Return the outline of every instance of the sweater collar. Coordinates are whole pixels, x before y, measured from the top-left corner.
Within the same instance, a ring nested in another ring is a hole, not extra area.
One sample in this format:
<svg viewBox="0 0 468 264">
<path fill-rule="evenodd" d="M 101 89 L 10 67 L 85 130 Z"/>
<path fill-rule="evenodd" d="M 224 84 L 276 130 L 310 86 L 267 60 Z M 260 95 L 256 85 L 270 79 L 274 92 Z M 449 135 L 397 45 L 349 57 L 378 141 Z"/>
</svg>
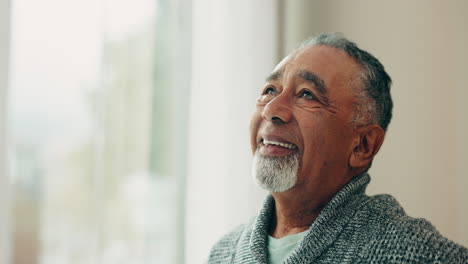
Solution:
<svg viewBox="0 0 468 264">
<path fill-rule="evenodd" d="M 302 241 L 288 258 L 286 263 L 307 263 L 311 262 L 328 248 L 335 240 L 354 213 L 356 206 L 353 205 L 361 202 L 366 196 L 364 195 L 366 187 L 370 181 L 370 177 L 367 173 L 363 173 L 352 180 L 341 189 L 324 208 L 313 223 Z M 268 195 L 259 214 L 255 220 L 249 243 L 251 252 L 256 261 L 260 263 L 267 263 L 267 244 L 269 224 L 271 223 L 274 216 L 274 208 L 275 204 L 274 199 L 271 195 Z"/>
</svg>

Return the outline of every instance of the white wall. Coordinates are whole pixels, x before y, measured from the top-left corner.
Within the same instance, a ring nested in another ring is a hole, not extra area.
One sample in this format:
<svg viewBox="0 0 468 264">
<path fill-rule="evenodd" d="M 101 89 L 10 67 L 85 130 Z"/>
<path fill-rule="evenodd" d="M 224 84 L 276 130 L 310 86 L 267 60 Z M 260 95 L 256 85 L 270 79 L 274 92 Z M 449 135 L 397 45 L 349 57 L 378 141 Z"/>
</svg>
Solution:
<svg viewBox="0 0 468 264">
<path fill-rule="evenodd" d="M 253 184 L 250 174 L 251 155 L 249 141 L 249 121 L 254 109 L 254 105 L 265 76 L 270 72 L 277 61 L 277 39 L 276 22 L 277 10 L 270 0 L 251 1 L 247 0 L 232 1 L 228 0 L 194 0 L 193 5 L 192 91 L 191 95 L 189 161 L 187 185 L 186 263 L 203 263 L 215 241 L 232 228 L 254 216 L 259 208 L 265 194 Z"/>
<path fill-rule="evenodd" d="M 393 80 L 392 94 L 394 101 L 394 116 L 385 142 L 370 171 L 372 178 L 368 193 L 389 193 L 394 195 L 411 216 L 428 218 L 445 236 L 468 246 L 468 192 L 468 179 L 465 164 L 468 164 L 468 116 L 466 70 L 468 39 L 468 2 L 461 0 L 444 1 L 432 0 L 402 0 L 384 1 L 362 0 L 349 1 L 345 0 L 325 1 L 295 0 L 286 2 L 284 13 L 284 54 L 291 50 L 299 41 L 314 33 L 333 31 L 342 32 L 361 47 L 371 52 L 383 63 Z"/>
<path fill-rule="evenodd" d="M 9 231 L 10 221 L 9 214 L 10 210 L 9 201 L 9 182 L 7 166 L 7 113 L 7 91 L 8 79 L 9 57 L 10 31 L 10 0 L 2 0 L 0 3 L 0 224 L 0 263 L 9 263 L 10 251 Z"/>
</svg>

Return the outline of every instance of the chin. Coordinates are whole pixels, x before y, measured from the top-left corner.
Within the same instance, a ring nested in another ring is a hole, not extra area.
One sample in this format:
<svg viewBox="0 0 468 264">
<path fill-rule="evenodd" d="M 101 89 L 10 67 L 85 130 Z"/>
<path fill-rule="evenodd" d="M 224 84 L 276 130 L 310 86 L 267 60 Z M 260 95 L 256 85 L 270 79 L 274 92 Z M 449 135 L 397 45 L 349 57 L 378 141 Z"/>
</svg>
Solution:
<svg viewBox="0 0 468 264">
<path fill-rule="evenodd" d="M 266 190 L 272 192 L 284 192 L 295 186 L 297 179 L 297 174 L 299 166 L 299 156 L 298 154 L 286 156 L 265 156 L 255 151 L 252 167 L 252 175 L 257 185 Z"/>
</svg>

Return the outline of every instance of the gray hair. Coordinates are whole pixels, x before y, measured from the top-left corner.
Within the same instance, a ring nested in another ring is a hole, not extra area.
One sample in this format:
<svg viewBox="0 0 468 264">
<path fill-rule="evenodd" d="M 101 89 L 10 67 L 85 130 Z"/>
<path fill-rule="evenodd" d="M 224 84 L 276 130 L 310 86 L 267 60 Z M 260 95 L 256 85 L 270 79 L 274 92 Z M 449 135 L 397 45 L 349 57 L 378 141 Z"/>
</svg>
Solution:
<svg viewBox="0 0 468 264">
<path fill-rule="evenodd" d="M 386 72 L 383 65 L 371 54 L 361 49 L 354 43 L 347 39 L 341 33 L 322 33 L 303 42 L 298 49 L 307 47 L 322 45 L 332 47 L 343 51 L 354 59 L 363 69 L 358 77 L 358 87 L 357 97 L 355 103 L 355 112 L 353 120 L 351 122 L 356 126 L 375 123 L 382 127 L 383 130 L 386 131 L 391 120 L 393 104 L 390 92 L 390 87 L 392 82 L 390 77 Z"/>
</svg>

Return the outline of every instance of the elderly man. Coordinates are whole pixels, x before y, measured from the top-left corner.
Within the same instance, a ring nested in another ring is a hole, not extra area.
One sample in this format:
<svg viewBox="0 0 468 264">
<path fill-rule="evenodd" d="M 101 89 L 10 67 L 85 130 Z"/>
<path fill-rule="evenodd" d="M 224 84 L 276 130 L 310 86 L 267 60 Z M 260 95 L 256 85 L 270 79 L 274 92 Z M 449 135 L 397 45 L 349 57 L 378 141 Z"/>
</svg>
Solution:
<svg viewBox="0 0 468 264">
<path fill-rule="evenodd" d="M 442 236 L 427 220 L 408 217 L 397 201 L 390 195 L 367 196 L 364 191 L 371 178 L 367 172 L 384 139 L 386 131 L 392 116 L 392 100 L 390 94 L 391 80 L 379 61 L 370 54 L 338 34 L 321 34 L 307 41 L 298 49 L 282 60 L 267 78 L 266 83 L 257 101 L 257 107 L 251 122 L 251 144 L 254 155 L 253 174 L 258 184 L 271 192 L 258 216 L 249 223 L 241 226 L 225 236 L 212 248 L 208 263 L 468 263 L 468 250 Z"/>
</svg>

